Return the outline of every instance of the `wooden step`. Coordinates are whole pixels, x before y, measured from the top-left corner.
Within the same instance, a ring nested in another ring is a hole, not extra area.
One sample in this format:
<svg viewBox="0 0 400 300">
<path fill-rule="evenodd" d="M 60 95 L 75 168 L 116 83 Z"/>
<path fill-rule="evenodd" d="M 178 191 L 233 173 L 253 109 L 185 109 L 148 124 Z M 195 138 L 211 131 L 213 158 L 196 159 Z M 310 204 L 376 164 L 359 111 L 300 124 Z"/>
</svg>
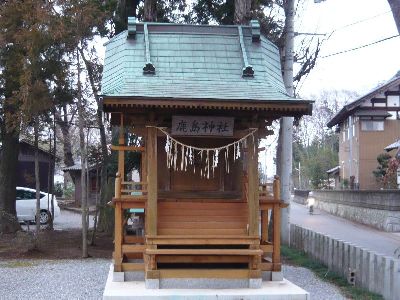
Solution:
<svg viewBox="0 0 400 300">
<path fill-rule="evenodd" d="M 262 255 L 263 251 L 259 249 L 146 249 L 144 254 L 153 255 L 235 255 L 246 256 L 253 255 L 257 256 L 258 255 Z"/>
</svg>

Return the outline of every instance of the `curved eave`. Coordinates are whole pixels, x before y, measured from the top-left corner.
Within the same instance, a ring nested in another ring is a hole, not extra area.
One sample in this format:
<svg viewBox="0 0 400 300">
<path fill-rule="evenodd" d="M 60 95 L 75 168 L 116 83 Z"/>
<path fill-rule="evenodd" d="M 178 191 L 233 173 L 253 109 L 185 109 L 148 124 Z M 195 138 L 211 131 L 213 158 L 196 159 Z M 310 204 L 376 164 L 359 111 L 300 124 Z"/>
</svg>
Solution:
<svg viewBox="0 0 400 300">
<path fill-rule="evenodd" d="M 157 99 L 145 97 L 111 97 L 103 96 L 103 110 L 106 112 L 119 112 L 125 108 L 164 108 L 175 109 L 179 108 L 194 109 L 211 109 L 228 110 L 251 111 L 269 111 L 279 113 L 283 116 L 290 116 L 299 117 L 303 115 L 312 115 L 312 103 L 315 101 L 301 100 L 242 100 L 244 99 L 230 100 L 200 99 L 183 99 L 169 98 Z"/>
</svg>

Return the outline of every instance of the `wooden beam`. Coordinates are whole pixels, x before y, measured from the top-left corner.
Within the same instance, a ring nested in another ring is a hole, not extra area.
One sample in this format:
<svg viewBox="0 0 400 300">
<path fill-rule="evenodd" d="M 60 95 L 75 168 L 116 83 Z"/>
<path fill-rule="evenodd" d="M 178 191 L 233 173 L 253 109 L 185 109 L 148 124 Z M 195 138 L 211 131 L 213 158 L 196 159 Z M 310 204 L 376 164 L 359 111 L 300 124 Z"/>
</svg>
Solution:
<svg viewBox="0 0 400 300">
<path fill-rule="evenodd" d="M 157 257 L 157 262 L 160 263 L 192 263 L 190 264 L 197 263 L 248 263 L 250 259 L 248 256 L 234 256 L 226 255 L 222 256 L 218 255 L 209 255 L 205 256 L 191 255 L 175 255 L 171 256 L 161 256 Z"/>
<path fill-rule="evenodd" d="M 190 236 L 172 235 L 146 235 L 147 240 L 148 239 L 188 239 L 186 238 L 193 239 L 231 239 L 233 238 L 225 235 L 194 235 Z M 241 236 L 236 236 L 235 239 L 247 239 L 245 240 L 251 239 L 255 240 L 260 239 L 258 235 L 251 236 L 245 235 L 239 235 Z"/>
<path fill-rule="evenodd" d="M 143 236 L 124 235 L 124 237 L 123 239 L 125 244 L 136 244 L 134 243 L 144 244 L 145 239 L 144 238 Z"/>
<path fill-rule="evenodd" d="M 157 235 L 157 200 L 158 196 L 157 169 L 157 128 L 153 127 L 148 127 L 147 130 L 146 156 L 147 162 L 147 181 L 148 184 L 147 188 L 148 192 L 147 198 L 146 221 L 146 233 L 152 235 Z M 146 180 L 142 179 L 141 181 L 146 181 Z"/>
<path fill-rule="evenodd" d="M 126 146 L 118 145 L 120 146 L 115 145 L 111 145 L 111 150 L 118 151 L 133 151 L 144 152 L 145 150 L 145 148 L 144 147 L 132 146 Z"/>
<path fill-rule="evenodd" d="M 145 251 L 146 247 L 146 245 L 141 245 L 127 244 L 123 244 L 122 247 L 122 252 L 125 253 L 143 253 Z"/>
<path fill-rule="evenodd" d="M 273 251 L 273 245 L 271 244 L 262 244 L 261 246 L 260 244 L 260 249 L 265 253 L 263 254 L 268 253 L 272 253 Z"/>
<path fill-rule="evenodd" d="M 137 106 L 141 108 L 145 107 L 170 108 L 181 108 L 204 109 L 232 109 L 248 111 L 264 110 L 277 113 L 278 117 L 283 115 L 288 116 L 293 115 L 297 112 L 300 114 L 311 114 L 312 110 L 312 101 L 297 100 L 277 101 L 239 101 L 227 100 L 221 101 L 209 99 L 180 99 L 179 101 L 175 100 L 147 99 L 140 98 L 132 99 L 128 99 L 115 97 L 115 98 L 108 97 L 103 100 L 105 111 L 111 111 L 110 107 L 114 107 L 119 108 L 119 110 Z"/>
<path fill-rule="evenodd" d="M 260 265 L 262 271 L 272 271 L 273 269 L 273 264 L 269 262 L 262 262 Z"/>
<path fill-rule="evenodd" d="M 260 240 L 248 239 L 243 239 L 234 237 L 226 238 L 197 238 L 183 237 L 185 238 L 175 239 L 173 238 L 169 239 L 157 238 L 151 239 L 147 239 L 147 244 L 164 245 L 258 245 Z"/>
<path fill-rule="evenodd" d="M 122 266 L 122 270 L 123 272 L 132 271 L 144 271 L 145 267 L 144 268 L 144 263 L 123 263 Z"/>
</svg>

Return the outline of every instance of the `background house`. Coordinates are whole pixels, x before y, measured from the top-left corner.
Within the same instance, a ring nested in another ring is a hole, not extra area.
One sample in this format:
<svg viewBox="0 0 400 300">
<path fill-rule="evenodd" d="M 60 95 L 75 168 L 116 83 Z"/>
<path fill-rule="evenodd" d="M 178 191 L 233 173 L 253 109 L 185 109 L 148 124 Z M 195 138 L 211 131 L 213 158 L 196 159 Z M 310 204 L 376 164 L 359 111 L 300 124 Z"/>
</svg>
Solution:
<svg viewBox="0 0 400 300">
<path fill-rule="evenodd" d="M 21 139 L 19 143 L 19 150 L 17 170 L 17 179 L 16 186 L 26 187 L 34 189 L 36 188 L 35 175 L 35 166 L 34 162 L 35 158 L 35 148 L 34 144 L 30 141 L 25 139 Z M 39 145 L 39 175 L 41 191 L 47 192 L 49 187 L 49 171 L 51 171 L 50 176 L 53 176 L 54 172 L 54 165 L 52 166 L 53 155 L 46 149 L 46 145 Z"/>
<path fill-rule="evenodd" d="M 400 72 L 398 72 L 395 77 L 353 102 L 343 107 L 327 124 L 328 127 L 337 126 L 337 131 L 339 134 L 339 158 L 340 176 L 343 180 L 342 184 L 347 183 L 350 188 L 369 189 L 375 189 L 380 187 L 373 173 L 378 165 L 377 156 L 384 152 L 384 148 L 395 140 L 399 139 L 400 133 Z"/>
<path fill-rule="evenodd" d="M 96 166 L 89 166 L 88 179 L 87 183 L 88 191 L 88 205 L 92 205 L 96 204 L 96 198 L 99 199 L 100 186 L 101 178 L 101 165 Z M 81 193 L 82 189 L 81 182 L 81 173 L 82 169 L 81 164 L 76 164 L 69 167 L 63 168 L 63 172 L 68 172 L 71 177 L 75 187 L 74 196 L 75 204 L 80 206 L 81 200 Z"/>
</svg>

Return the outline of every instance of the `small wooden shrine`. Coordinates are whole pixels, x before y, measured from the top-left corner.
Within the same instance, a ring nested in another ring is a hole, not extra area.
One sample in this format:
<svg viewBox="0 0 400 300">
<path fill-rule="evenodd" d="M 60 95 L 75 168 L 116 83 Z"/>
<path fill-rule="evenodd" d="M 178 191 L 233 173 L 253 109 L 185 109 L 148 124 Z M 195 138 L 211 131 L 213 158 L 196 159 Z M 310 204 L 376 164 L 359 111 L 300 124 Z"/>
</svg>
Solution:
<svg viewBox="0 0 400 300">
<path fill-rule="evenodd" d="M 203 26 L 149 23 L 137 23 L 130 18 L 128 29 L 107 42 L 102 87 L 104 111 L 110 113 L 112 126 L 119 126 L 119 144 L 111 147 L 118 152 L 118 172 L 116 176 L 113 203 L 115 210 L 115 249 L 113 254 L 115 280 L 128 280 L 130 274 L 143 274 L 148 287 L 163 288 L 163 279 L 240 279 L 249 282 L 248 287 L 257 287 L 262 277 L 271 280 L 271 272 L 280 272 L 280 209 L 283 205 L 280 196 L 279 177 L 269 184 L 260 184 L 258 174 L 258 140 L 274 133 L 269 128 L 274 120 L 284 116 L 298 117 L 311 113 L 311 102 L 293 99 L 287 95 L 282 80 L 278 48 L 260 34 L 259 24 L 252 21 L 250 26 Z M 132 181 L 132 176 L 125 171 L 125 157 L 129 151 L 140 152 L 140 180 Z M 134 214 L 144 220 L 144 231 L 131 231 L 129 220 Z M 273 224 L 269 224 L 273 214 Z"/>
</svg>

